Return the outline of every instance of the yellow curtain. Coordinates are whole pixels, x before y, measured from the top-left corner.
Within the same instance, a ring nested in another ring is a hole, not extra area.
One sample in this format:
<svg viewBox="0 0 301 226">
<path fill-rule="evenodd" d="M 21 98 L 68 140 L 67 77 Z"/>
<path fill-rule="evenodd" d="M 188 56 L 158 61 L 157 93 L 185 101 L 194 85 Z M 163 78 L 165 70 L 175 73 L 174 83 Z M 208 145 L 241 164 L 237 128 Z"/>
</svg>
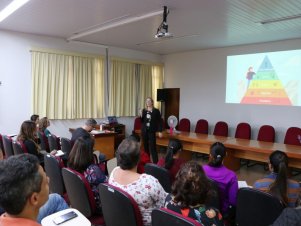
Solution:
<svg viewBox="0 0 301 226">
<path fill-rule="evenodd" d="M 32 51 L 32 109 L 34 113 L 53 119 L 64 119 L 87 118 L 91 117 L 100 118 L 104 116 L 104 75 L 103 60 L 101 57 L 91 56 L 85 56 L 79 55 L 77 56 L 65 54 L 60 52 L 56 53 L 52 51 L 50 53 L 38 51 Z"/>
<path fill-rule="evenodd" d="M 163 66 L 155 65 L 156 66 L 152 66 L 152 96 L 154 100 L 154 106 L 159 109 L 161 109 L 161 103 L 156 101 L 157 99 L 157 89 L 162 89 L 163 87 L 164 75 L 163 70 Z"/>
<path fill-rule="evenodd" d="M 137 89 L 138 89 L 138 97 L 137 95 L 138 103 L 138 109 L 141 109 L 145 107 L 145 101 L 147 97 L 153 97 L 152 94 L 152 66 L 150 65 L 139 65 L 139 74 L 137 74 L 137 79 L 139 82 Z"/>
<path fill-rule="evenodd" d="M 113 59 L 111 62 L 111 72 L 109 78 L 109 115 L 124 116 L 131 116 L 135 115 L 135 112 L 137 108 L 136 101 L 137 92 L 136 67 L 135 63 L 125 62 Z"/>
<path fill-rule="evenodd" d="M 161 104 L 158 102 L 156 102 L 157 96 L 156 98 L 158 88 L 163 88 L 163 66 L 161 65 L 142 64 L 125 60 L 113 58 L 111 61 L 111 67 L 109 81 L 109 115 L 124 116 L 135 116 L 138 114 L 138 110 L 145 107 L 145 101 L 147 97 L 151 97 L 155 100 L 154 104 L 157 108 L 161 109 Z"/>
</svg>

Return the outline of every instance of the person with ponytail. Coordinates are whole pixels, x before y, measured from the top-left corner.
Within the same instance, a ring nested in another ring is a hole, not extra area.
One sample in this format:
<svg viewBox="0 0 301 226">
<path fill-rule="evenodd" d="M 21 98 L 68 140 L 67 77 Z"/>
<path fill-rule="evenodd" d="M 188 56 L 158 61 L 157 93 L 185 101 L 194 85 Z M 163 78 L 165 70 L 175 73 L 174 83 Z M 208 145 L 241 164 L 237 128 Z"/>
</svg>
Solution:
<svg viewBox="0 0 301 226">
<path fill-rule="evenodd" d="M 236 174 L 231 170 L 225 167 L 223 164 L 224 157 L 226 156 L 226 148 L 221 142 L 216 142 L 211 145 L 210 149 L 209 158 L 209 163 L 203 166 L 206 176 L 216 182 L 219 188 L 220 193 L 221 205 L 221 211 L 224 216 L 230 215 L 236 205 L 237 194 L 238 190 L 238 182 Z"/>
<path fill-rule="evenodd" d="M 185 162 L 184 160 L 180 158 L 180 154 L 182 150 L 182 144 L 180 140 L 176 139 L 170 139 L 169 142 L 167 149 L 167 151 L 165 157 L 160 159 L 157 164 L 158 166 L 163 167 L 168 170 L 170 174 L 171 181 L 172 183 L 175 179 L 177 173 L 181 167 Z"/>
<path fill-rule="evenodd" d="M 255 188 L 263 191 L 268 192 L 278 198 L 285 206 L 292 207 L 296 206 L 299 199 L 300 187 L 299 183 L 295 181 L 288 178 L 288 158 L 286 154 L 282 151 L 276 150 L 269 157 L 269 170 L 272 172 L 264 178 L 256 181 L 253 186 Z"/>
</svg>

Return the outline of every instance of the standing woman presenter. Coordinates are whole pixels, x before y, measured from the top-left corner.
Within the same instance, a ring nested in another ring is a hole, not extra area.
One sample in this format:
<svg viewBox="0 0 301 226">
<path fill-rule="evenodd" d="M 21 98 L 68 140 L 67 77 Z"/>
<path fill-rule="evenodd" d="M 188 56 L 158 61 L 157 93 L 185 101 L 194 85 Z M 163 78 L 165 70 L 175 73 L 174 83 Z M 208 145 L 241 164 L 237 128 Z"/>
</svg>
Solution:
<svg viewBox="0 0 301 226">
<path fill-rule="evenodd" d="M 159 132 L 157 136 L 162 137 L 162 121 L 160 111 L 156 108 L 154 108 L 153 103 L 153 99 L 149 96 L 146 100 L 146 108 L 144 108 L 141 112 L 140 110 L 140 115 L 142 123 L 142 135 L 144 146 L 144 151 L 151 155 L 152 160 L 153 164 L 158 162 L 158 156 L 156 148 L 156 132 Z"/>
</svg>

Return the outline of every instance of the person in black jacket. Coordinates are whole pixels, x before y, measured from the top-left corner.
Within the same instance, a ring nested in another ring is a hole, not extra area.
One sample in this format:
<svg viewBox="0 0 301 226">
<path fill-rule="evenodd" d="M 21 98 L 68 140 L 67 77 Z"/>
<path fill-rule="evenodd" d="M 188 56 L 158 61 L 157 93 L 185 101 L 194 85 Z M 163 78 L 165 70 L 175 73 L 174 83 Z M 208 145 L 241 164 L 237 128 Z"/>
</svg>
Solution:
<svg viewBox="0 0 301 226">
<path fill-rule="evenodd" d="M 157 163 L 158 161 L 158 155 L 156 149 L 156 132 L 159 132 L 159 137 L 162 137 L 162 121 L 160 111 L 156 108 L 154 108 L 153 103 L 153 99 L 149 97 L 146 100 L 146 108 L 143 109 L 140 113 L 142 124 L 142 136 L 144 145 L 144 149 L 149 155 L 150 153 L 153 163 Z"/>
</svg>

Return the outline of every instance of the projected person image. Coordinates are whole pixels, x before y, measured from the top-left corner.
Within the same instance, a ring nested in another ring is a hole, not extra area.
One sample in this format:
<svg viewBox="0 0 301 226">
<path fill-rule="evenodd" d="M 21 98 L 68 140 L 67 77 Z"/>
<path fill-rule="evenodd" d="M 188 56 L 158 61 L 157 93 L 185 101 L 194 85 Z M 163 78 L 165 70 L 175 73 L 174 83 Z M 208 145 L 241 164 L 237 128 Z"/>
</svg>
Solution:
<svg viewBox="0 0 301 226">
<path fill-rule="evenodd" d="M 253 71 L 253 67 L 251 65 L 248 69 L 247 74 L 246 72 L 247 85 L 247 89 L 248 89 L 250 84 L 252 80 L 254 75 L 257 74 Z"/>
</svg>

